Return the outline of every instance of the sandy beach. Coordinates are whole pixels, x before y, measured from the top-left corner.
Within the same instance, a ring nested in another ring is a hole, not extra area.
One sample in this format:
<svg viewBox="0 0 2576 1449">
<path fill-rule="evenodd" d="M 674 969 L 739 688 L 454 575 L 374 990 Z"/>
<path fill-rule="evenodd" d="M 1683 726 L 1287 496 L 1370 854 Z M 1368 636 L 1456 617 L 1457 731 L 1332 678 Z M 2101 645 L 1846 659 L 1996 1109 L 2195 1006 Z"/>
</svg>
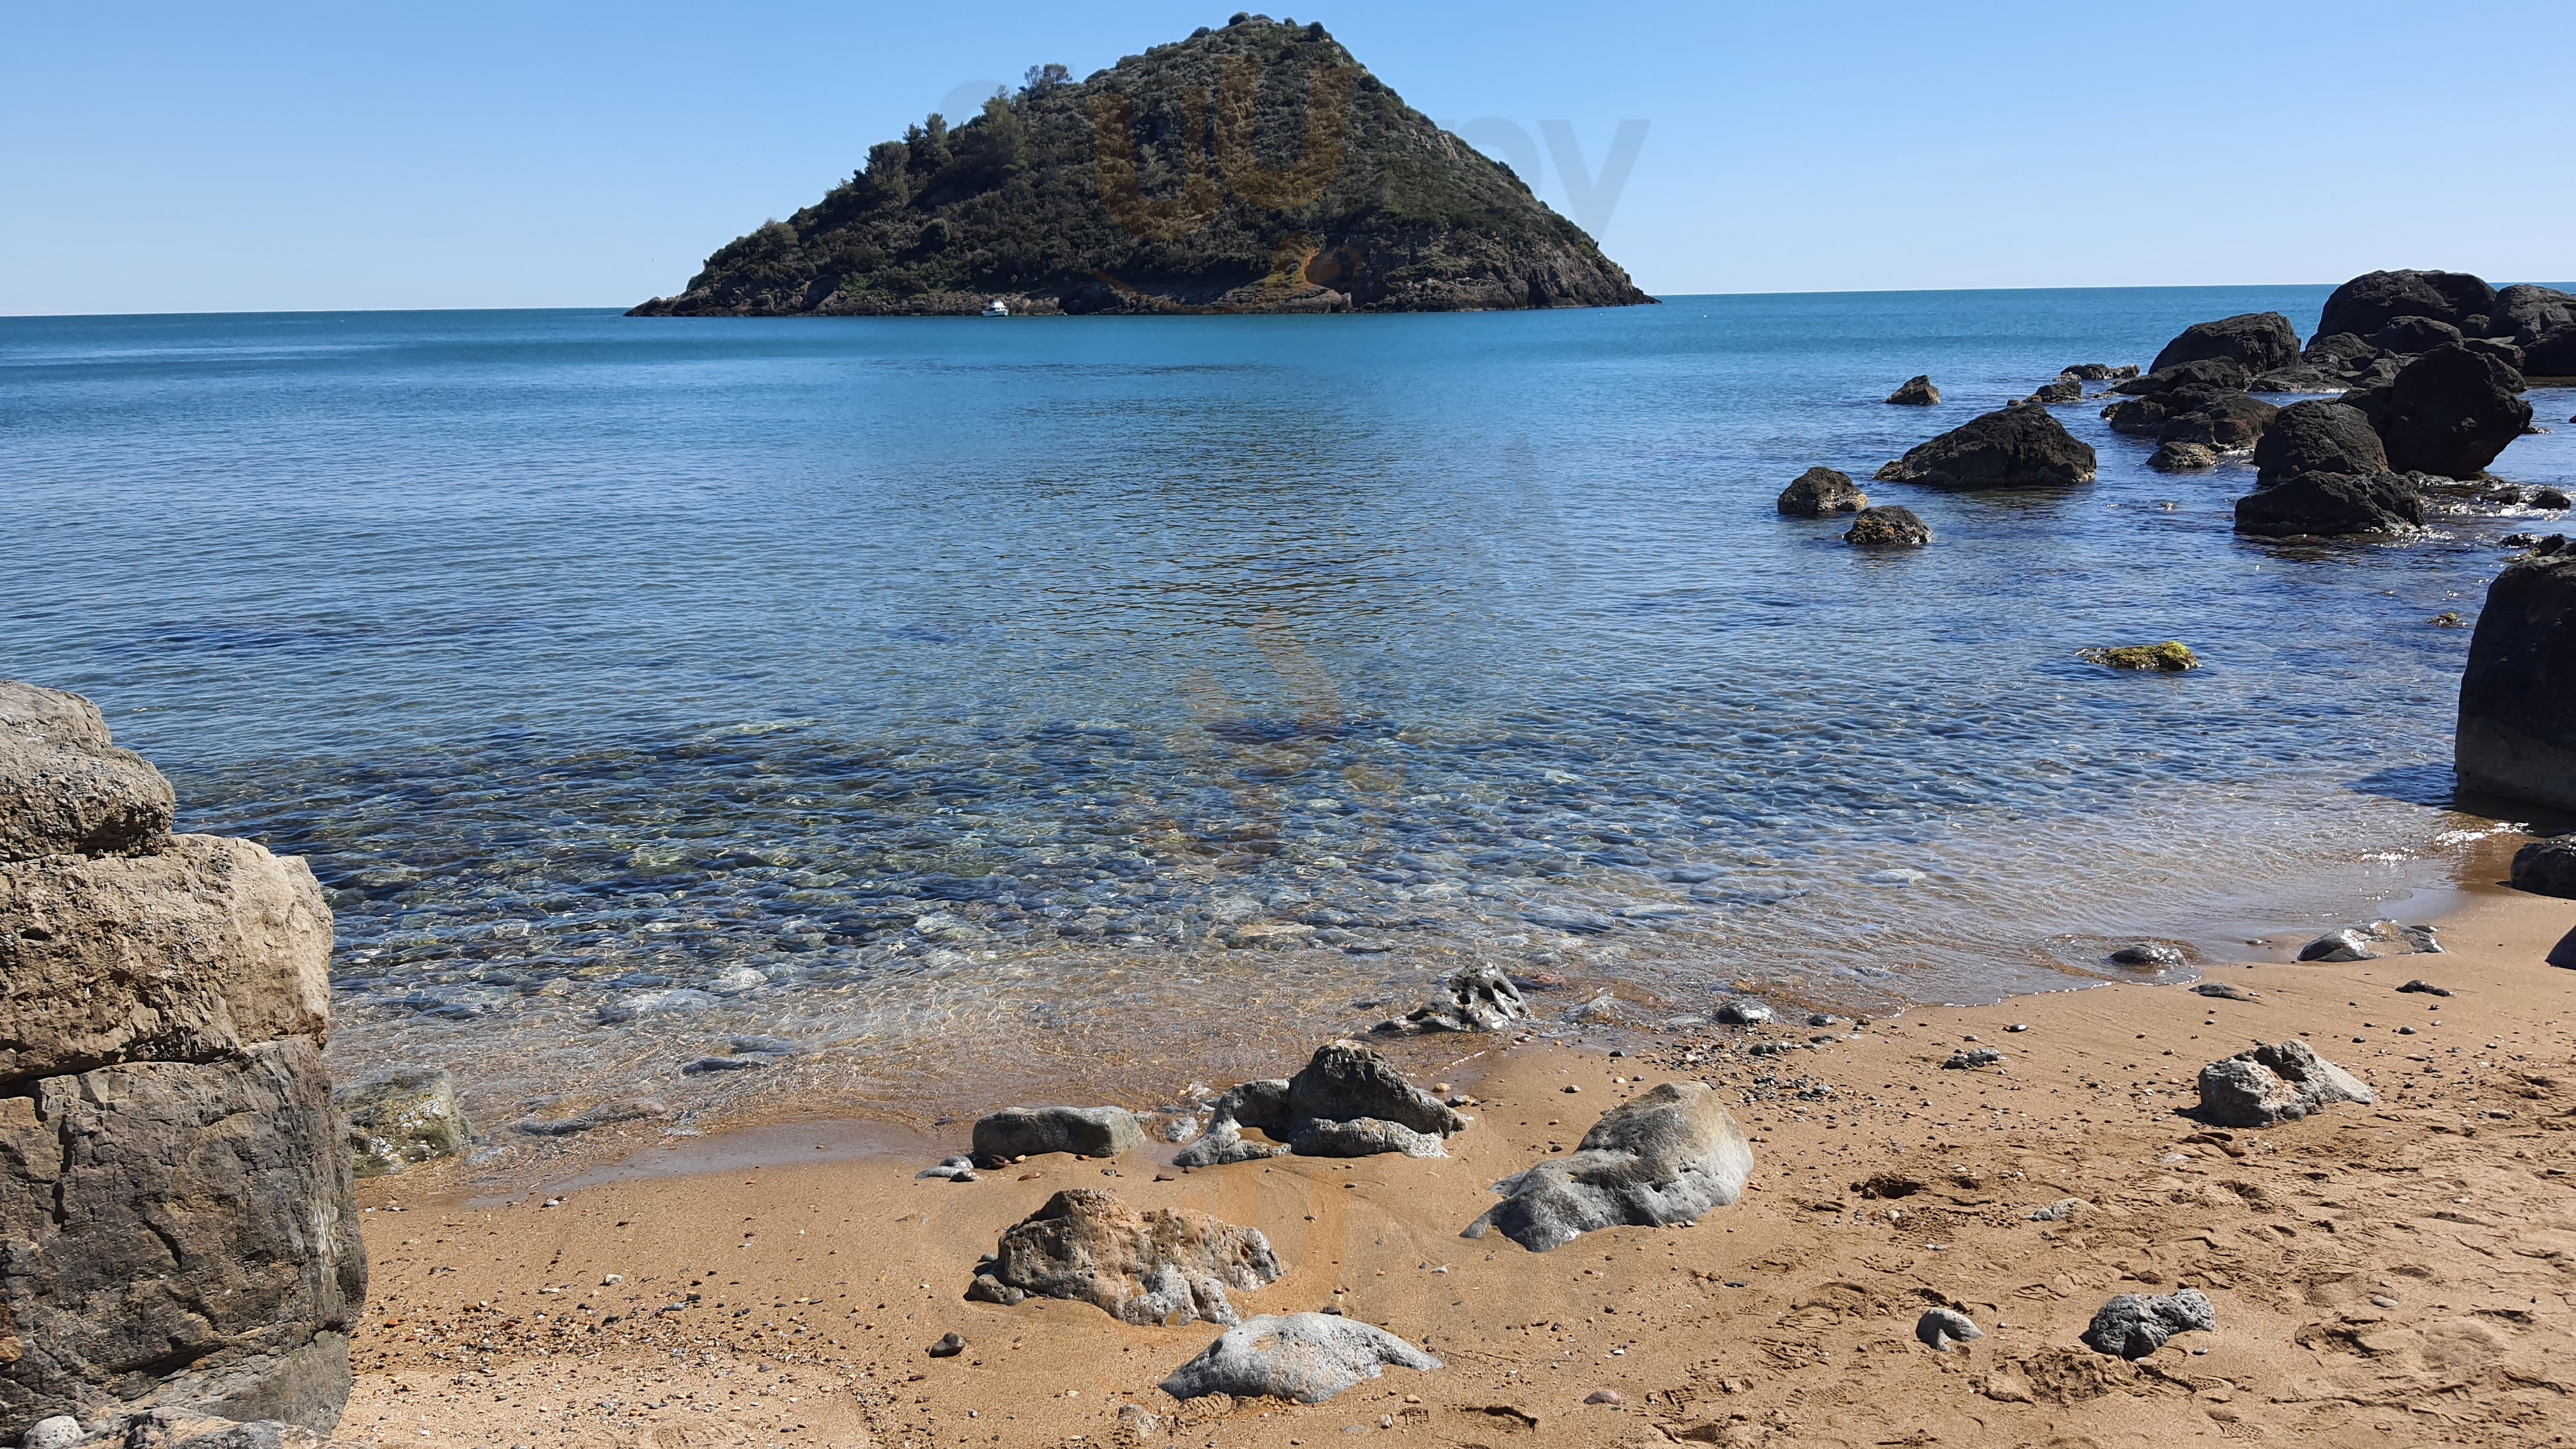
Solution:
<svg viewBox="0 0 2576 1449">
<path fill-rule="evenodd" d="M 1389 1050 L 1415 1077 L 1477 1098 L 1447 1160 L 1282 1158 L 1181 1173 L 1166 1146 L 1107 1162 L 1048 1155 L 963 1185 L 914 1174 L 964 1142 L 816 1118 L 660 1146 L 642 1129 L 624 1169 L 477 1203 L 454 1181 L 414 1172 L 361 1187 L 374 1280 L 340 1444 L 692 1446 L 1174 1443 L 1293 1447 L 1386 1433 L 1423 1444 L 2144 1444 L 2184 1436 L 2319 1444 L 2550 1444 L 2576 1422 L 2566 1350 L 2576 1321 L 2575 978 L 2545 959 L 2576 922 L 2576 904 L 2503 889 L 2505 836 L 2438 922 L 2447 952 L 2337 964 L 2292 962 L 2304 933 L 2260 940 L 2203 971 L 2257 1000 L 2125 984 L 1829 1027 L 1691 1028 L 1631 1056 L 1482 1037 L 1405 1042 Z M 1424 1345 L 1445 1368 L 1386 1373 L 1323 1404 L 1173 1402 L 1156 1384 L 1215 1338 L 1213 1327 L 1135 1328 L 1081 1302 L 966 1303 L 972 1269 L 1006 1227 L 1070 1186 L 1104 1187 L 1139 1207 L 1193 1207 L 1267 1233 L 1287 1272 L 1237 1304 L 1246 1314 L 1337 1308 Z M 1722 1089 L 1757 1147 L 1745 1198 L 1687 1228 L 1607 1230 L 1548 1254 L 1459 1236 L 1499 1179 L 1576 1142 L 1605 1108 L 1660 1081 L 1699 1078 Z M 2256 1042 L 2298 1038 L 2365 1078 L 2379 1097 L 2262 1132 L 2211 1130 L 2188 1116 L 2199 1066 Z M 2205 1292 L 2218 1321 L 2133 1364 L 2093 1353 L 2077 1337 L 2110 1295 Z M 1941 1353 L 1915 1341 L 1915 1320 L 1932 1305 L 1964 1310 L 1987 1336 Z M 2004 1053 L 2000 1067 L 1944 1069 L 1952 1053 L 1981 1044 Z M 927 1356 L 952 1331 L 965 1353 Z M 2419 977 L 2452 995 L 2399 992 Z M 2060 1221 L 2030 1213 L 2076 1198 Z"/>
</svg>

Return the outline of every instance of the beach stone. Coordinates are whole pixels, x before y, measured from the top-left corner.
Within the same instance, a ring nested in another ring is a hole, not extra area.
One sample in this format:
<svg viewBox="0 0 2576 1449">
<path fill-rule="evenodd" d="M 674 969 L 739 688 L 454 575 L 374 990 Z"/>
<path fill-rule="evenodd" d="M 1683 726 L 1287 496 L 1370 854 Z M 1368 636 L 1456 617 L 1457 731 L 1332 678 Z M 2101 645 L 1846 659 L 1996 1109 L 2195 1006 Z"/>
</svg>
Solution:
<svg viewBox="0 0 2576 1449">
<path fill-rule="evenodd" d="M 20 1438 L 21 1449 L 72 1449 L 84 1435 L 79 1421 L 71 1415 L 55 1415 L 36 1421 Z"/>
<path fill-rule="evenodd" d="M 2469 274 L 2436 271 L 2396 270 L 2365 273 L 2339 286 L 2324 303 L 2317 332 L 2321 334 L 2348 333 L 2368 337 L 2399 317 L 2427 317 L 2461 326 L 2471 316 L 2493 316 L 2498 305 L 2497 292 L 2481 279 Z"/>
<path fill-rule="evenodd" d="M 526 1119 L 511 1124 L 510 1130 L 521 1135 L 548 1137 L 571 1136 L 608 1126 L 635 1121 L 657 1119 L 671 1115 L 671 1109 L 658 1098 L 643 1097 L 611 1100 L 568 1117 L 556 1119 Z"/>
<path fill-rule="evenodd" d="M 716 1004 L 718 998 L 709 992 L 686 988 L 665 988 L 639 992 L 599 1005 L 595 1014 L 597 1022 L 604 1025 L 624 1024 L 648 1017 L 684 1013 L 708 1009 Z"/>
<path fill-rule="evenodd" d="M 2412 979 L 2396 988 L 2399 993 L 2426 994 L 2442 997 L 2450 997 L 2453 993 L 2449 990 L 2420 979 Z"/>
<path fill-rule="evenodd" d="M 2301 948 L 2298 961 L 2349 962 L 2405 954 L 2439 954 L 2443 952 L 2433 927 L 2404 925 L 2392 920 L 2378 920 L 2361 927 L 2345 928 L 2320 937 Z"/>
<path fill-rule="evenodd" d="M 1736 998 L 1723 1003 L 1716 1012 L 1716 1020 L 1722 1024 L 1737 1025 L 1760 1025 L 1773 1021 L 1775 1012 L 1767 1004 L 1747 998 Z"/>
<path fill-rule="evenodd" d="M 1385 1330 L 1345 1316 L 1307 1313 L 1257 1317 L 1228 1330 L 1205 1350 L 1166 1378 L 1160 1388 L 1181 1402 L 1216 1394 L 1238 1399 L 1268 1397 L 1318 1404 L 1361 1382 L 1380 1377 L 1386 1364 L 1427 1372 L 1441 1368 L 1442 1362 Z"/>
<path fill-rule="evenodd" d="M 1694 1221 L 1713 1208 L 1736 1203 L 1753 1166 L 1753 1151 L 1741 1128 L 1708 1085 L 1696 1082 L 1662 1084 L 1606 1111 L 1570 1156 L 1546 1161 L 1495 1186 L 1504 1199 L 1466 1228 L 1464 1236 L 1478 1239 L 1494 1228 L 1532 1252 L 1548 1252 L 1588 1232 L 1621 1225 L 1655 1226 Z"/>
<path fill-rule="evenodd" d="M 2576 555 L 2544 542 L 2532 555 L 2512 561 L 2491 584 L 2471 642 L 2462 680 L 2455 741 L 2455 765 L 2462 789 L 2576 811 Z"/>
<path fill-rule="evenodd" d="M 1942 400 L 1941 395 L 1927 375 L 1918 375 L 1903 384 L 1885 400 L 1886 404 L 1912 406 L 1937 406 Z"/>
<path fill-rule="evenodd" d="M 69 854 L 89 855 L 147 853 L 167 845 L 176 796 L 168 780 L 137 754 L 114 746 L 102 713 L 87 697 L 0 679 L 0 863 Z"/>
<path fill-rule="evenodd" d="M 1442 997 L 1411 1012 L 1406 1017 L 1381 1023 L 1372 1031 L 1396 1034 L 1495 1032 L 1509 1029 L 1532 1014 L 1525 997 L 1499 967 L 1480 963 L 1452 974 L 1444 984 Z"/>
<path fill-rule="evenodd" d="M 66 1074 L 131 1060 L 213 1058 L 268 1041 L 327 1032 L 332 919 L 310 870 L 300 858 L 274 856 L 253 841 L 185 834 L 150 856 L 59 856 L 0 864 L 0 1044 L 0 1083 Z"/>
<path fill-rule="evenodd" d="M 1887 505 L 1865 508 L 1859 512 L 1843 537 L 1848 544 L 1864 547 L 1921 547 L 1932 541 L 1933 535 L 1928 526 L 1910 510 L 1901 506 Z"/>
<path fill-rule="evenodd" d="M 1029 1296 L 1025 1290 L 1002 1282 L 988 1272 L 978 1272 L 965 1295 L 968 1301 L 986 1302 L 1006 1306 L 1017 1306 Z"/>
<path fill-rule="evenodd" d="M 967 1341 L 958 1333 L 952 1331 L 946 1333 L 927 1350 L 927 1356 L 935 1358 L 946 1358 L 960 1356 L 967 1348 Z"/>
<path fill-rule="evenodd" d="M 2252 380 L 2252 371 L 2233 359 L 2214 357 L 2174 364 L 2116 383 L 2112 391 L 2130 397 L 2152 397 L 2170 393 L 2202 394 L 2242 392 Z"/>
<path fill-rule="evenodd" d="M 10 1353 L 0 1365 L 0 1433 L 14 1432 L 46 1410 L 146 1402 L 243 1419 L 273 1418 L 326 1430 L 336 1423 L 350 1383 L 347 1336 L 363 1300 L 367 1276 L 349 1170 L 318 1044 L 299 1037 L 249 1046 L 216 1062 L 136 1062 L 38 1081 L 29 1092 L 0 1099 L 0 1227 L 11 1247 L 0 1263 Z"/>
<path fill-rule="evenodd" d="M 1999 1065 L 2005 1061 L 2004 1055 L 1995 1049 L 1979 1047 L 1965 1050 L 1953 1054 L 1942 1063 L 1943 1069 L 1956 1070 L 1973 1070 L 1981 1067 Z"/>
<path fill-rule="evenodd" d="M 2215 448 L 2206 444 L 2190 442 L 2164 442 L 2149 459 L 2149 468 L 2162 473 L 2204 470 L 2218 465 L 2221 456 Z"/>
<path fill-rule="evenodd" d="M 2317 1056 L 2305 1042 L 2294 1039 L 2274 1045 L 2262 1045 L 2203 1067 L 2198 1080 L 2201 1118 L 2217 1126 L 2255 1128 L 2303 1118 L 2336 1103 L 2371 1103 L 2376 1099 L 2372 1090 L 2349 1072 Z"/>
<path fill-rule="evenodd" d="M 2067 1197 L 2043 1207 L 2031 1210 L 2027 1215 L 2027 1220 L 2035 1222 L 2054 1222 L 2071 1221 L 2092 1210 L 2092 1205 L 2084 1199 Z"/>
<path fill-rule="evenodd" d="M 1068 1153 L 1110 1158 L 1144 1148 L 1147 1141 L 1142 1126 L 1131 1112 L 1112 1106 L 1085 1108 L 1053 1106 L 1008 1108 L 979 1119 L 973 1127 L 973 1156 L 986 1161 L 1052 1153 Z"/>
<path fill-rule="evenodd" d="M 2565 898 L 2576 898 L 2576 836 L 2560 836 L 2530 842 L 2518 850 L 2512 861 L 2510 880 L 2513 887 L 2532 893 Z"/>
<path fill-rule="evenodd" d="M 1204 1213 L 1181 1208 L 1141 1212 L 1099 1188 L 1061 1190 L 1028 1218 L 1004 1231 L 985 1277 L 1028 1294 L 1091 1302 L 1122 1321 L 1135 1324 L 1175 1326 L 1202 1319 L 1228 1325 L 1239 1321 L 1225 1290 L 1250 1291 L 1276 1279 L 1283 1270 L 1266 1237 L 1256 1229 L 1228 1225 Z"/>
<path fill-rule="evenodd" d="M 2174 1334 L 2186 1331 L 2215 1331 L 2215 1308 L 2200 1291 L 2187 1288 L 2169 1296 L 2116 1295 L 2095 1314 L 2081 1340 L 2098 1353 L 2132 1360 L 2147 1357 L 2165 1344 Z"/>
<path fill-rule="evenodd" d="M 2137 672 L 2184 672 L 2201 667 L 2200 662 L 2191 649 L 2177 641 L 2167 641 L 2162 644 L 2095 647 L 2078 650 L 2078 657 L 2114 669 Z"/>
<path fill-rule="evenodd" d="M 2421 527 L 2425 515 L 2421 494 L 2405 478 L 2391 472 L 2351 475 L 2315 472 L 2300 475 L 2240 497 L 2235 506 L 2235 531 L 2253 536 L 2278 538 L 2376 536 L 2403 534 Z"/>
<path fill-rule="evenodd" d="M 2187 958 L 2181 950 L 2167 943 L 2150 941 L 2133 943 L 2119 948 L 2110 953 L 2108 958 L 2112 963 L 2124 966 L 2169 969 L 2178 968 L 2186 964 Z"/>
<path fill-rule="evenodd" d="M 1783 515 L 1814 518 L 1841 512 L 1855 512 L 1869 506 L 1868 498 L 1845 473 L 1822 467 L 1811 467 L 1782 491 L 1776 502 L 1777 511 Z"/>
<path fill-rule="evenodd" d="M 1928 1310 L 1919 1318 L 1915 1330 L 1917 1339 L 1935 1351 L 1947 1352 L 1953 1344 L 1981 1339 L 1985 1335 L 1967 1315 L 1952 1309 L 1936 1307 Z"/>
<path fill-rule="evenodd" d="M 1211 1167 L 1284 1155 L 1290 1150 L 1287 1145 L 1252 1141 L 1242 1137 L 1238 1123 L 1217 1122 L 1174 1157 L 1175 1165 L 1186 1168 Z"/>
<path fill-rule="evenodd" d="M 2555 487 L 2543 486 L 2532 489 L 2527 500 L 2530 506 L 2539 509 L 2563 511 L 2576 506 L 2576 498 L 2572 498 L 2568 493 Z"/>
<path fill-rule="evenodd" d="M 2397 375 L 2383 402 L 2372 407 L 2370 420 L 2382 436 L 2392 468 L 2401 472 L 2424 472 L 2457 479 L 2478 479 L 2495 458 L 2531 425 L 2534 409 L 2520 395 L 2524 386 L 2521 375 L 2501 361 L 2452 344 L 2436 348 L 2408 363 Z"/>
<path fill-rule="evenodd" d="M 1120 1432 L 1133 1442 L 1141 1442 L 1161 1433 L 1163 1426 L 1163 1420 L 1140 1405 L 1130 1403 L 1119 1406 L 1117 1421 Z"/>
<path fill-rule="evenodd" d="M 1242 1083 L 1211 1102 L 1209 1131 L 1174 1158 L 1177 1165 L 1196 1168 L 1277 1155 L 1282 1150 L 1321 1156 L 1367 1155 L 1363 1149 L 1417 1156 L 1446 1156 L 1437 1140 L 1464 1128 L 1468 1120 L 1432 1095 L 1408 1083 L 1393 1065 L 1364 1044 L 1343 1038 L 1321 1047 L 1295 1077 Z M 1239 1129 L 1256 1127 L 1285 1148 L 1245 1141 Z"/>
<path fill-rule="evenodd" d="M 2255 446 L 2253 455 L 2259 486 L 2268 486 L 2308 473 L 2367 475 L 2389 471 L 2386 449 L 2364 413 L 2338 401 L 2308 400 L 2283 408 Z"/>
<path fill-rule="evenodd" d="M 1380 1119 L 1361 1118 L 1344 1121 L 1311 1120 L 1295 1133 L 1288 1148 L 1297 1155 L 1324 1157 L 1360 1157 L 1392 1152 L 1415 1158 L 1442 1158 L 1447 1155 L 1440 1137 Z"/>
<path fill-rule="evenodd" d="M 1428 1093 L 1406 1081 L 1400 1072 L 1375 1051 L 1356 1041 L 1337 1040 L 1318 1050 L 1305 1068 L 1288 1080 L 1284 1118 L 1295 1125 L 1317 1120 L 1348 1122 L 1359 1119 L 1382 1119 L 1424 1133 L 1445 1136 L 1463 1129 L 1467 1120 Z"/>
<path fill-rule="evenodd" d="M 410 1166 L 467 1152 L 478 1138 L 460 1105 L 453 1076 L 442 1068 L 407 1066 L 383 1070 L 336 1089 L 332 1097 L 346 1124 L 346 1134 L 355 1176 L 365 1178 L 394 1174 Z"/>
<path fill-rule="evenodd" d="M 2096 471 L 2096 453 L 2042 408 L 2009 408 L 1989 413 L 1919 445 L 1878 471 L 1877 479 L 1951 489 L 2059 487 L 2093 482 Z"/>
<path fill-rule="evenodd" d="M 2200 982 L 2191 988 L 2194 993 L 2206 997 L 2244 1002 L 2257 1001 L 2261 999 L 2258 993 L 2225 982 Z"/>
<path fill-rule="evenodd" d="M 2149 367 L 2151 372 L 2190 362 L 2219 358 L 2235 361 L 2252 374 L 2294 362 L 2300 354 L 2300 341 L 2289 319 L 2276 311 L 2241 315 L 2189 326 L 2162 349 Z"/>
</svg>

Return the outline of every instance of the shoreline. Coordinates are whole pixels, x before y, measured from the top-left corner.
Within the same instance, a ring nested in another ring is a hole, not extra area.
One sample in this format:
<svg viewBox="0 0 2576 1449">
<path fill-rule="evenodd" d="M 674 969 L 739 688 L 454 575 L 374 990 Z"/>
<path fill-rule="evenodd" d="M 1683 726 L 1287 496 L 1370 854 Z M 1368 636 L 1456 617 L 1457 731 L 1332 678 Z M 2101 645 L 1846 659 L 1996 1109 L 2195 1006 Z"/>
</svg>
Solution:
<svg viewBox="0 0 2576 1449">
<path fill-rule="evenodd" d="M 1565 1042 L 1439 1039 L 1389 1053 L 1478 1097 L 1446 1160 L 1285 1158 L 1177 1173 L 1168 1143 L 1104 1164 L 1052 1155 L 968 1185 L 912 1177 L 965 1132 L 915 1139 L 848 1125 L 836 1150 L 820 1117 L 644 1148 L 630 1175 L 473 1206 L 418 1172 L 360 1185 L 376 1282 L 340 1443 L 692 1446 L 1315 1442 L 1315 1434 L 1394 1433 L 1422 1443 L 2039 1443 L 2292 1435 L 2297 1443 L 2548 1443 L 2576 1388 L 2563 1351 L 2576 1322 L 2576 1115 L 2576 978 L 2544 962 L 2576 906 L 2495 886 L 2515 836 L 2482 841 L 2441 929 L 2448 953 L 2337 964 L 2212 960 L 2203 974 L 2259 993 L 2250 1003 L 2134 983 L 1907 1012 L 1829 1031 L 1704 1029 L 1622 1057 Z M 1051 1192 L 1100 1185 L 1139 1206 L 1191 1206 L 1268 1233 L 1288 1272 L 1238 1304 L 1246 1315 L 1338 1305 L 1443 1357 L 1438 1372 L 1393 1370 L 1322 1405 L 1181 1409 L 1153 1385 L 1215 1336 L 1213 1327 L 1134 1328 L 1081 1303 L 964 1303 L 975 1260 Z M 1744 1199 L 1684 1229 L 1609 1229 L 1548 1255 L 1456 1233 L 1492 1200 L 1486 1184 L 1569 1145 L 1605 1107 L 1657 1080 L 1713 1081 L 1754 1140 L 1757 1167 Z M 2262 1132 L 2214 1132 L 2183 1116 L 2198 1067 L 2251 1043 L 2305 1036 L 2381 1096 Z M 2105 1297 L 2188 1285 L 2211 1296 L 2219 1323 L 2132 1365 L 2090 1353 L 2075 1336 Z M 1943 1355 L 1912 1342 L 1912 1319 L 1931 1303 L 1967 1310 L 1988 1336 Z M 1944 1071 L 1942 1056 L 1972 1036 L 2008 1054 L 2001 1069 Z M 2092 1205 L 2067 1222 L 2031 1222 L 2028 1212 L 2072 1196 Z M 1914 1184 L 1900 1196 L 1868 1196 L 1854 1186 L 1896 1175 Z M 970 1352 L 934 1361 L 926 1345 L 954 1330 Z M 2394 994 L 2418 975 L 2456 995 Z M 1779 1055 L 1749 1055 L 1752 1037 L 1797 1043 Z"/>
</svg>

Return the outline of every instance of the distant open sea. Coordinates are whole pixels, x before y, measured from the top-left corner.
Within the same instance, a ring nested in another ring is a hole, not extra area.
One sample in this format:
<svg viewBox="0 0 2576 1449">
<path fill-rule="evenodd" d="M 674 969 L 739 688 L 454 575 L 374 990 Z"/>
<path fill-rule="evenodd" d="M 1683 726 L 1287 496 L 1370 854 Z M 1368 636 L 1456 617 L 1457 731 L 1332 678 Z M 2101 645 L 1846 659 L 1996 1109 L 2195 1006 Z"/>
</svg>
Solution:
<svg viewBox="0 0 2576 1449">
<path fill-rule="evenodd" d="M 1550 1031 L 1604 991 L 1593 1018 L 1636 1025 L 1704 1015 L 1738 984 L 1799 1006 L 1870 1009 L 2103 980 L 2108 947 L 2141 934 L 2189 941 L 2365 913 L 2483 821 L 2449 811 L 2450 725 L 2467 632 L 2427 621 L 2477 608 L 2515 516 L 2456 516 L 2408 544 L 2305 551 L 2239 541 L 2229 523 L 2251 467 L 2163 477 L 2087 403 L 2055 411 L 2101 452 L 2101 481 L 2066 493 L 1954 495 L 1865 481 L 1881 462 L 2084 361 L 2143 362 L 2186 323 L 2271 308 L 2312 329 L 2325 287 L 1690 297 L 1640 309 L 1475 315 L 1002 320 L 632 320 L 590 311 L 0 319 L 0 673 L 84 693 L 178 785 L 184 829 L 248 835 L 309 860 L 337 911 L 338 1069 L 427 1060 L 454 1067 L 487 1119 L 640 1089 L 696 1113 L 781 1088 L 919 1113 L 1053 1091 L 1143 1094 L 1285 1067 L 1301 1046 L 1416 1003 L 1457 962 L 1493 959 L 1534 981 Z M 1938 540 L 1918 553 L 1857 552 L 1833 523 L 1778 518 L 1773 495 L 1819 463 L 1924 516 Z M 2555 392 L 2495 471 L 2523 482 L 2576 481 L 2576 396 Z M 2077 659 L 2084 646 L 2172 639 L 2208 661 L 2188 676 L 2121 676 Z M 805 1048 L 779 1067 L 683 1077 L 680 1066 L 752 1032 Z M 1878 401 L 1919 372 L 1949 399 L 1928 411 Z"/>
</svg>

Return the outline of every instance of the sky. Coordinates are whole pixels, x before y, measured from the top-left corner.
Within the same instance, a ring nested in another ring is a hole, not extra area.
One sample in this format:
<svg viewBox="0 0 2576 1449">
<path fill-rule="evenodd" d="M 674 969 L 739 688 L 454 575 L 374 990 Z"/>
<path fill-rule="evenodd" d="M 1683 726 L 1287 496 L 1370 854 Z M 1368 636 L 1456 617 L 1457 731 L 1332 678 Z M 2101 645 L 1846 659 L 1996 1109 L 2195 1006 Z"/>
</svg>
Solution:
<svg viewBox="0 0 2576 1449">
<path fill-rule="evenodd" d="M 1571 6 L 1499 3 L 1300 6 L 1411 104 L 1519 169 L 1553 207 L 1585 223 L 1646 290 L 1662 293 L 2329 282 L 2378 267 L 2443 267 L 2504 281 L 2576 279 L 2576 150 L 2554 139 L 2576 10 L 2564 0 L 2479 5 L 1724 3 Z M 91 4 L 0 7 L 0 314 L 626 305 L 680 289 L 705 255 L 733 236 L 811 201 L 911 121 L 1051 60 L 1084 75 L 1234 13 L 1215 4 L 912 3 L 616 4 Z"/>
</svg>

